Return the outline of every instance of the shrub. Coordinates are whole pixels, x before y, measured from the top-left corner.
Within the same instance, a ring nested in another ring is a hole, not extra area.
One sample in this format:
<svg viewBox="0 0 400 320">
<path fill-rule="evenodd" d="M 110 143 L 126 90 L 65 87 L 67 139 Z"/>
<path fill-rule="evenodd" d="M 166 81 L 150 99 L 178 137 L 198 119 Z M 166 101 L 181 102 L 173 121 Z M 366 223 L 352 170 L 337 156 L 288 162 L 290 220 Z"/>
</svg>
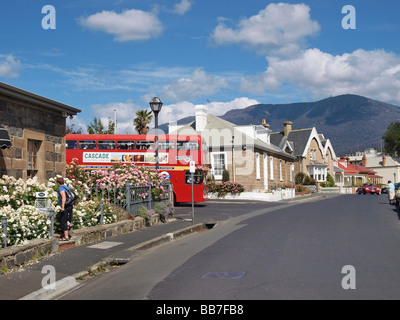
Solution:
<svg viewBox="0 0 400 320">
<path fill-rule="evenodd" d="M 223 171 L 222 178 L 222 182 L 226 182 L 230 180 L 229 171 L 225 169 Z"/>
<path fill-rule="evenodd" d="M 172 218 L 175 211 L 175 210 L 172 203 L 168 201 L 164 201 L 166 202 L 156 202 L 154 205 L 154 210 L 156 214 L 159 214 L 161 222 L 165 223 L 169 218 Z"/>
<path fill-rule="evenodd" d="M 227 182 L 218 183 L 216 182 L 210 182 L 208 185 L 208 191 L 212 193 L 216 193 L 218 197 L 223 197 L 227 195 L 228 193 L 233 194 L 239 194 L 245 191 L 246 187 L 241 184 L 240 183 L 227 181 Z"/>
<path fill-rule="evenodd" d="M 304 181 L 307 175 L 304 173 L 300 172 L 296 174 L 295 179 L 295 184 L 298 185 L 303 185 L 304 183 Z"/>
<path fill-rule="evenodd" d="M 31 205 L 24 205 L 17 209 L 13 209 L 11 206 L 7 206 L 0 208 L 0 217 L 7 217 L 7 246 L 16 245 L 22 245 L 27 244 L 30 240 L 42 238 L 49 238 L 49 229 L 50 221 L 45 214 L 40 213 L 40 211 Z"/>
</svg>

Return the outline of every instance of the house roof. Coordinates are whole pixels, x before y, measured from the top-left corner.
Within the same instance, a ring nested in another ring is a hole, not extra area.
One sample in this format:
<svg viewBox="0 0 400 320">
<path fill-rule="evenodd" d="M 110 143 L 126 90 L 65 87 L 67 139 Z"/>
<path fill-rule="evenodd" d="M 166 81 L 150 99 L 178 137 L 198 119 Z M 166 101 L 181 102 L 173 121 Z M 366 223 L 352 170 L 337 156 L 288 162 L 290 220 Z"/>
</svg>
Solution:
<svg viewBox="0 0 400 320">
<path fill-rule="evenodd" d="M 325 138 L 323 134 L 318 134 L 316 128 L 296 129 L 290 131 L 287 137 L 284 136 L 284 132 L 277 132 L 271 133 L 271 144 L 275 145 L 284 150 L 286 149 L 285 146 L 289 145 L 293 151 L 293 155 L 297 157 L 305 157 L 310 143 L 312 139 L 316 139 L 320 149 L 324 155 L 329 148 L 333 158 L 337 158 L 330 141 L 330 140 Z"/>
<path fill-rule="evenodd" d="M 370 177 L 382 177 L 377 175 L 376 176 L 376 172 L 372 170 L 357 164 L 352 164 L 348 161 L 345 159 L 339 159 L 338 162 L 338 168 L 344 171 L 344 174 L 350 175 L 359 174 L 365 174 L 369 176 Z M 345 164 L 346 161 L 346 166 Z"/>
<path fill-rule="evenodd" d="M 35 94 L 15 87 L 9 85 L 4 83 L 0 82 L 0 94 L 30 102 L 48 109 L 55 111 L 65 112 L 68 115 L 75 115 L 82 111 L 70 106 Z"/>
<path fill-rule="evenodd" d="M 309 164 L 308 163 L 307 167 L 319 167 L 326 168 L 327 166 L 327 165 L 314 160 L 311 160 Z"/>
<path fill-rule="evenodd" d="M 367 157 L 367 166 L 373 168 L 378 168 L 383 167 L 382 164 L 382 155 L 376 155 L 378 156 L 371 157 Z M 398 162 L 390 156 L 389 155 L 385 155 L 386 157 L 386 162 L 385 167 L 389 167 L 400 166 L 400 163 Z"/>
<path fill-rule="evenodd" d="M 201 134 L 209 144 L 209 147 L 213 148 L 232 147 L 232 135 L 234 138 L 234 146 L 240 148 L 244 145 L 254 145 L 254 147 L 262 150 L 268 152 L 281 155 L 291 159 L 295 159 L 295 157 L 284 151 L 280 148 L 274 145 L 267 144 L 259 139 L 255 139 L 236 129 L 236 125 L 219 117 L 207 113 L 207 123 L 204 130 L 200 132 L 196 132 L 196 120 L 183 126 L 178 129 L 178 134 Z"/>
<path fill-rule="evenodd" d="M 306 147 L 307 147 L 308 141 L 313 129 L 308 127 L 307 129 L 303 129 L 293 130 L 289 132 L 288 137 L 284 137 L 284 132 L 279 132 L 271 133 L 271 143 L 279 147 L 280 148 L 284 148 L 286 142 L 289 142 L 292 147 L 294 151 L 294 156 L 302 156 Z"/>
</svg>

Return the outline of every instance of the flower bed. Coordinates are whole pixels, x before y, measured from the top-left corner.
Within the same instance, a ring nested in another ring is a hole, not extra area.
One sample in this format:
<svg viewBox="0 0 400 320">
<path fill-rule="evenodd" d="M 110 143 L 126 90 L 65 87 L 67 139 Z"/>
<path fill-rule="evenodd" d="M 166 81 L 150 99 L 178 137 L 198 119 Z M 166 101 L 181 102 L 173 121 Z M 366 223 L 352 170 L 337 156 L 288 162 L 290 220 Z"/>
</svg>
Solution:
<svg viewBox="0 0 400 320">
<path fill-rule="evenodd" d="M 124 186 L 128 180 L 132 182 L 137 186 L 142 185 L 148 186 L 151 182 L 153 199 L 157 200 L 167 192 L 160 184 L 164 181 L 162 177 L 154 171 L 142 167 L 130 166 L 123 166 L 91 175 L 86 172 L 77 165 L 76 160 L 67 166 L 65 184 L 77 193 L 79 199 L 74 205 L 74 229 L 93 226 L 98 224 L 101 215 L 100 202 L 104 199 L 109 201 L 115 197 L 125 197 L 124 193 L 112 194 L 119 191 L 113 187 Z M 58 202 L 58 186 L 56 182 L 57 177 L 50 178 L 47 183 L 39 183 L 35 177 L 26 181 L 4 175 L 0 181 L 0 217 L 6 217 L 8 228 L 7 246 L 21 244 L 25 244 L 30 240 L 40 238 L 48 238 L 50 221 L 47 216 L 34 207 L 37 192 L 46 192 L 54 212 L 59 212 L 61 208 Z M 109 224 L 117 221 L 119 208 L 108 203 L 103 206 L 103 224 Z M 90 196 L 90 186 L 95 183 L 100 189 L 100 198 L 95 195 Z M 55 221 L 56 227 L 59 221 Z M 143 197 L 148 196 L 143 193 Z"/>
</svg>

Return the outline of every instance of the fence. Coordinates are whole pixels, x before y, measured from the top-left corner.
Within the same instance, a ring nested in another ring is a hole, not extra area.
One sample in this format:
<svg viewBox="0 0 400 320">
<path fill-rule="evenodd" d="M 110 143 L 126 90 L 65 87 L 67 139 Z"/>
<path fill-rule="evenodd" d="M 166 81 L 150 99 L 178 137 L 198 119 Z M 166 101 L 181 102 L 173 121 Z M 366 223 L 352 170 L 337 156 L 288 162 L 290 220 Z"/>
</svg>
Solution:
<svg viewBox="0 0 400 320">
<path fill-rule="evenodd" d="M 357 188 L 355 187 L 319 187 L 319 192 L 324 193 L 329 193 L 346 194 L 352 194 L 356 193 Z"/>
<path fill-rule="evenodd" d="M 94 196 L 103 203 L 111 204 L 120 207 L 134 216 L 138 215 L 139 209 L 142 205 L 143 206 L 150 210 L 154 208 L 154 203 L 168 201 L 172 198 L 172 183 L 171 185 L 168 179 L 165 182 L 158 186 L 153 187 L 149 180 L 146 186 L 136 185 L 128 181 L 124 186 L 116 187 L 117 186 L 101 188 L 97 185 L 93 186 L 90 190 L 90 199 Z"/>
<path fill-rule="evenodd" d="M 167 180 L 159 186 L 153 187 L 150 180 L 146 186 L 135 185 L 128 181 L 124 186 L 118 187 L 101 187 L 97 184 L 92 186 L 89 193 L 86 197 L 89 199 L 97 198 L 100 202 L 99 208 L 94 214 L 85 216 L 84 222 L 90 220 L 95 220 L 97 224 L 103 224 L 105 216 L 110 213 L 105 212 L 107 207 L 114 206 L 126 211 L 135 216 L 139 214 L 139 209 L 142 205 L 149 210 L 153 209 L 156 202 L 162 202 L 169 201 L 172 197 L 172 184 Z M 30 234 L 17 235 L 13 235 L 8 232 L 10 228 L 6 217 L 2 217 L 1 221 L 2 229 L 2 248 L 7 247 L 7 240 L 11 237 L 32 237 L 44 231 L 38 230 Z M 35 206 L 43 213 L 47 213 L 47 219 L 50 219 L 49 237 L 52 238 L 54 235 L 54 219 L 55 215 L 54 211 L 42 206 L 42 201 L 35 201 Z"/>
<path fill-rule="evenodd" d="M 1 221 L 2 231 L 2 247 L 5 248 L 7 247 L 8 238 L 32 238 L 37 235 L 44 232 L 45 229 L 39 230 L 39 229 L 34 232 L 28 233 L 30 234 L 25 234 L 17 235 L 8 233 L 10 226 L 8 225 L 8 221 L 6 217 L 2 217 Z M 52 238 L 54 233 L 54 215 L 55 217 L 54 211 L 49 211 L 49 213 L 46 220 L 50 220 L 49 237 Z"/>
</svg>

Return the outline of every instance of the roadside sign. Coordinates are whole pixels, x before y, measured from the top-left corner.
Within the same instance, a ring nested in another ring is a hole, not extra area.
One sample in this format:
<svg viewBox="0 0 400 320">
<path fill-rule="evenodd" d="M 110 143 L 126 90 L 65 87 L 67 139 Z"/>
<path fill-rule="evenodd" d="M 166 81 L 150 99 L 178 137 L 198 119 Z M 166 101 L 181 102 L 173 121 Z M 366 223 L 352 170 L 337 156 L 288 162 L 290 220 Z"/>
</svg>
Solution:
<svg viewBox="0 0 400 320">
<path fill-rule="evenodd" d="M 170 179 L 171 177 L 171 175 L 166 171 L 164 171 L 159 174 L 165 179 Z"/>
<path fill-rule="evenodd" d="M 190 173 L 195 173 L 195 161 L 190 161 Z"/>
</svg>

